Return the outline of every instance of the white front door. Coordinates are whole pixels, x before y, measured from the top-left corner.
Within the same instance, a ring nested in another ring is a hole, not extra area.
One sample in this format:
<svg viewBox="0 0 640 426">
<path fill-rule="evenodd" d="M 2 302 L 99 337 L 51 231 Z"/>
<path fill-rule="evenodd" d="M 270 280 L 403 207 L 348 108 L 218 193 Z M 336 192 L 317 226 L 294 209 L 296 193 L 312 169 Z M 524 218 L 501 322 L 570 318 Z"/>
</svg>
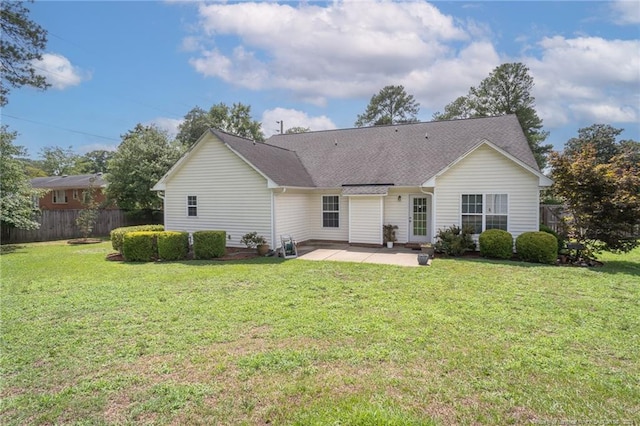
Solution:
<svg viewBox="0 0 640 426">
<path fill-rule="evenodd" d="M 425 242 L 430 241 L 431 237 L 430 226 L 431 206 L 430 197 L 422 195 L 410 195 L 409 228 L 409 242 Z"/>
</svg>

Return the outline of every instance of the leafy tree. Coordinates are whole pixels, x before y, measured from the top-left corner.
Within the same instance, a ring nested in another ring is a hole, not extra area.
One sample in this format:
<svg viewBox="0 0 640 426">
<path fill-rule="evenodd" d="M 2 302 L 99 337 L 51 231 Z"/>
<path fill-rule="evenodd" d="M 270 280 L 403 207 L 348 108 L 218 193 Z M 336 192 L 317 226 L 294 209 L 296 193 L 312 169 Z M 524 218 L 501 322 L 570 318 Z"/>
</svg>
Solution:
<svg viewBox="0 0 640 426">
<path fill-rule="evenodd" d="M 460 97 L 446 106 L 443 113 L 438 112 L 433 115 L 434 119 L 441 120 L 459 119 L 513 114 L 517 116 L 532 151 L 540 168 L 544 167 L 546 163 L 546 157 L 552 149 L 552 145 L 542 145 L 549 133 L 542 130 L 543 123 L 535 110 L 535 99 L 531 94 L 534 84 L 533 79 L 529 74 L 529 70 L 523 63 L 506 63 L 497 67 L 476 87 L 471 87 L 467 96 Z"/>
<path fill-rule="evenodd" d="M 623 152 L 613 156 L 608 162 L 602 163 L 598 158 L 599 151 L 594 144 L 585 144 L 577 151 L 570 152 L 571 154 L 552 152 L 549 158 L 554 182 L 553 190 L 565 203 L 572 215 L 569 224 L 572 236 L 592 249 L 596 252 L 602 250 L 627 252 L 639 245 L 637 235 L 633 235 L 640 225 L 640 163 Z"/>
<path fill-rule="evenodd" d="M 107 171 L 108 161 L 113 157 L 114 153 L 113 151 L 101 150 L 94 150 L 78 158 L 77 167 L 80 173 L 87 174 L 106 173 Z"/>
<path fill-rule="evenodd" d="M 34 198 L 40 198 L 46 191 L 32 188 L 29 177 L 26 173 L 24 163 L 17 158 L 26 154 L 24 147 L 12 145 L 17 133 L 9 132 L 7 126 L 0 126 L 0 163 L 2 167 L 2 173 L 0 173 L 0 215 L 3 231 L 9 228 L 27 229 L 37 229 L 40 225 L 35 219 Z"/>
<path fill-rule="evenodd" d="M 26 85 L 41 89 L 45 89 L 50 86 L 44 77 L 37 74 L 32 61 L 42 59 L 42 53 L 46 46 L 47 40 L 47 32 L 40 26 L 29 19 L 29 10 L 19 1 L 2 0 L 0 4 L 0 59 L 1 70 L 0 97 L 0 107 L 8 104 L 9 86 L 16 88 Z"/>
<path fill-rule="evenodd" d="M 107 193 L 108 198 L 116 202 L 118 206 L 126 210 L 147 209 L 157 209 L 162 207 L 162 201 L 151 189 L 155 184 L 170 168 L 182 154 L 181 146 L 170 141 L 167 133 L 154 126 L 145 126 L 138 124 L 135 128 L 122 136 L 122 141 L 109 163 L 109 172 L 105 177 L 108 182 Z"/>
<path fill-rule="evenodd" d="M 286 130 L 285 133 L 286 134 L 292 134 L 305 133 L 310 131 L 310 128 L 306 127 L 298 126 L 294 127 L 292 127 Z"/>
<path fill-rule="evenodd" d="M 380 90 L 379 94 L 373 95 L 364 114 L 358 115 L 354 126 L 361 127 L 371 125 L 387 125 L 401 123 L 410 123 L 418 121 L 416 117 L 419 111 L 419 103 L 415 101 L 413 95 L 408 95 L 402 85 L 395 86 L 389 85 Z"/>
<path fill-rule="evenodd" d="M 96 200 L 96 195 L 97 189 L 93 183 L 94 179 L 90 179 L 90 185 L 82 194 L 81 204 L 83 205 L 83 209 L 79 213 L 76 219 L 76 223 L 85 241 L 89 236 L 94 228 L 99 216 L 99 204 Z"/>
<path fill-rule="evenodd" d="M 616 155 L 620 153 L 621 147 L 616 141 L 616 137 L 622 133 L 624 129 L 618 129 L 609 125 L 601 124 L 594 124 L 588 127 L 579 129 L 577 138 L 572 138 L 565 144 L 564 153 L 570 157 L 580 153 L 586 145 L 592 145 L 596 151 L 596 159 L 599 164 L 607 163 Z"/>
<path fill-rule="evenodd" d="M 49 146 L 41 149 L 40 154 L 42 158 L 41 163 L 41 167 L 48 176 L 57 176 L 79 174 L 79 169 L 77 166 L 79 155 L 75 154 L 71 146 L 65 149 L 60 147 L 55 147 Z"/>
<path fill-rule="evenodd" d="M 235 103 L 230 107 L 223 103 L 220 103 L 211 107 L 208 112 L 197 106 L 187 113 L 179 127 L 179 131 L 176 138 L 180 143 L 187 147 L 192 145 L 210 128 L 214 128 L 246 138 L 261 142 L 265 139 L 259 122 L 251 118 L 251 107 L 240 103 Z"/>
</svg>

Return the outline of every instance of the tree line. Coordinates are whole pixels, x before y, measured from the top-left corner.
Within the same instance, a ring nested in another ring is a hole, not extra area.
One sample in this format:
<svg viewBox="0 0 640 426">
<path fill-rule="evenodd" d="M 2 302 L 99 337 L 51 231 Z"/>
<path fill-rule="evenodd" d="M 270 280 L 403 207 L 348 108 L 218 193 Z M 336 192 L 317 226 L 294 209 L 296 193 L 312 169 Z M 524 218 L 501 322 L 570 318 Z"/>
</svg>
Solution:
<svg viewBox="0 0 640 426">
<path fill-rule="evenodd" d="M 519 63 L 506 63 L 498 66 L 480 83 L 433 115 L 433 120 L 450 120 L 511 114 L 516 115 L 540 169 L 548 165 L 554 183 L 552 194 L 568 207 L 572 213 L 570 227 L 573 239 L 590 242 L 594 248 L 616 251 L 627 251 L 639 245 L 637 230 L 640 225 L 640 143 L 632 140 L 617 140 L 623 130 L 604 124 L 596 124 L 578 130 L 578 135 L 566 142 L 563 152 L 552 152 L 552 146 L 544 143 L 549 135 L 535 109 L 535 99 L 532 95 L 534 82 L 526 65 Z M 156 126 L 139 124 L 123 135 L 116 151 L 97 150 L 83 155 L 76 155 L 71 148 L 46 147 L 41 150 L 39 160 L 26 160 L 26 149 L 13 144 L 17 134 L 4 125 L 0 126 L 0 216 L 3 226 L 32 229 L 39 225 L 34 219 L 32 198 L 42 196 L 42 191 L 30 187 L 29 177 L 104 172 L 108 183 L 107 196 L 123 209 L 149 209 L 162 208 L 161 200 L 150 189 L 189 148 L 211 127 L 260 142 L 265 140 L 260 123 L 251 117 L 251 107 L 238 102 L 230 106 L 220 102 L 206 110 L 196 106 L 186 114 L 175 139 Z M 28 18 L 29 11 L 20 1 L 2 2 L 0 23 L 4 36 L 0 41 L 0 63 L 1 67 L 0 106 L 6 106 L 11 88 L 28 86 L 44 90 L 50 85 L 32 67 L 35 60 L 41 59 L 47 40 L 47 31 Z M 373 95 L 364 112 L 358 115 L 355 123 L 356 127 L 418 122 L 419 104 L 401 85 L 389 85 Z M 308 128 L 297 127 L 288 129 L 286 133 L 306 132 Z"/>
</svg>

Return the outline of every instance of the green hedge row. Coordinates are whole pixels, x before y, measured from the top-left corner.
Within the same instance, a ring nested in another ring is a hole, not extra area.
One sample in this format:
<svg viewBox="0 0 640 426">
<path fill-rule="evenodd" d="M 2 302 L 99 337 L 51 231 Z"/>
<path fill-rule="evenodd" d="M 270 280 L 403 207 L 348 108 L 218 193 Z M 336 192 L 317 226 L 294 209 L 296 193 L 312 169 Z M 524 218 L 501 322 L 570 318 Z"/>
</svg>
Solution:
<svg viewBox="0 0 640 426">
<path fill-rule="evenodd" d="M 181 260 L 187 258 L 189 250 L 189 236 L 187 232 L 167 231 L 158 233 L 157 238 L 158 257 L 163 260 Z"/>
<path fill-rule="evenodd" d="M 188 232 L 164 231 L 162 225 L 143 225 L 118 228 L 111 231 L 111 239 L 113 248 L 119 251 L 127 261 L 180 260 L 187 258 L 189 253 L 189 236 Z M 210 259 L 224 256 L 226 249 L 226 231 L 195 231 L 193 235 L 193 242 L 194 258 L 199 259 Z"/>
<path fill-rule="evenodd" d="M 213 230 L 211 231 L 197 231 L 193 233 L 193 243 L 194 257 L 197 259 L 208 259 L 220 257 L 225 254 L 226 242 L 226 231 L 219 231 Z"/>
<path fill-rule="evenodd" d="M 164 225 L 140 225 L 138 226 L 134 226 L 122 227 L 113 229 L 110 233 L 110 237 L 112 244 L 113 249 L 117 251 L 122 254 L 123 250 L 124 235 L 129 232 L 146 231 L 164 231 Z"/>
<path fill-rule="evenodd" d="M 157 241 L 157 237 L 160 231 L 135 231 L 125 233 L 123 237 L 122 253 L 125 260 L 128 261 L 136 261 L 147 262 L 156 260 L 158 258 Z"/>
</svg>

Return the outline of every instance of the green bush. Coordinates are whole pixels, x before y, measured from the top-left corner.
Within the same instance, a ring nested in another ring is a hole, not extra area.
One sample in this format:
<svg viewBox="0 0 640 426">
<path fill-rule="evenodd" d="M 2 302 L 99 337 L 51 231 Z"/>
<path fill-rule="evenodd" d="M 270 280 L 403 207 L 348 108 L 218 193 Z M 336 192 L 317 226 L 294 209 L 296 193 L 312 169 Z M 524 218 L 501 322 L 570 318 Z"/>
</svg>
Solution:
<svg viewBox="0 0 640 426">
<path fill-rule="evenodd" d="M 481 233 L 479 237 L 479 245 L 480 255 L 484 257 L 504 259 L 510 259 L 513 254 L 513 237 L 509 232 L 498 229 L 490 229 Z"/>
<path fill-rule="evenodd" d="M 543 224 L 541 224 L 539 230 L 539 231 L 548 233 L 556 237 L 557 241 L 557 253 L 560 253 L 564 248 L 565 243 L 564 239 L 560 237 L 558 233 L 549 227 Z"/>
<path fill-rule="evenodd" d="M 540 231 L 534 232 L 526 232 L 517 237 L 516 242 L 516 250 L 518 255 L 522 260 L 532 262 L 550 264 L 555 264 L 557 260 L 557 248 L 558 246 L 556 237 L 549 233 Z"/>
<path fill-rule="evenodd" d="M 141 261 L 145 262 L 157 260 L 158 256 L 156 240 L 159 233 L 158 231 L 136 231 L 132 232 L 126 232 L 124 235 L 124 239 L 122 249 L 123 258 L 127 261 Z"/>
<path fill-rule="evenodd" d="M 124 236 L 127 232 L 148 231 L 164 231 L 164 225 L 139 225 L 135 226 L 122 227 L 113 229 L 110 233 L 110 237 L 112 244 L 113 249 L 121 253 L 123 252 L 123 246 Z"/>
<path fill-rule="evenodd" d="M 440 229 L 437 234 L 437 240 L 435 244 L 435 248 L 437 252 L 446 254 L 452 256 L 461 256 L 466 250 L 475 250 L 475 243 L 472 238 L 473 229 L 467 228 L 463 229 L 453 224 L 451 227 L 444 229 Z"/>
<path fill-rule="evenodd" d="M 184 259 L 187 257 L 189 249 L 189 236 L 187 232 L 166 231 L 158 233 L 157 238 L 158 257 L 163 260 L 179 260 Z"/>
<path fill-rule="evenodd" d="M 226 242 L 226 231 L 217 231 L 213 230 L 211 231 L 197 231 L 193 233 L 193 243 L 194 257 L 197 259 L 208 259 L 220 257 L 225 254 Z"/>
</svg>

